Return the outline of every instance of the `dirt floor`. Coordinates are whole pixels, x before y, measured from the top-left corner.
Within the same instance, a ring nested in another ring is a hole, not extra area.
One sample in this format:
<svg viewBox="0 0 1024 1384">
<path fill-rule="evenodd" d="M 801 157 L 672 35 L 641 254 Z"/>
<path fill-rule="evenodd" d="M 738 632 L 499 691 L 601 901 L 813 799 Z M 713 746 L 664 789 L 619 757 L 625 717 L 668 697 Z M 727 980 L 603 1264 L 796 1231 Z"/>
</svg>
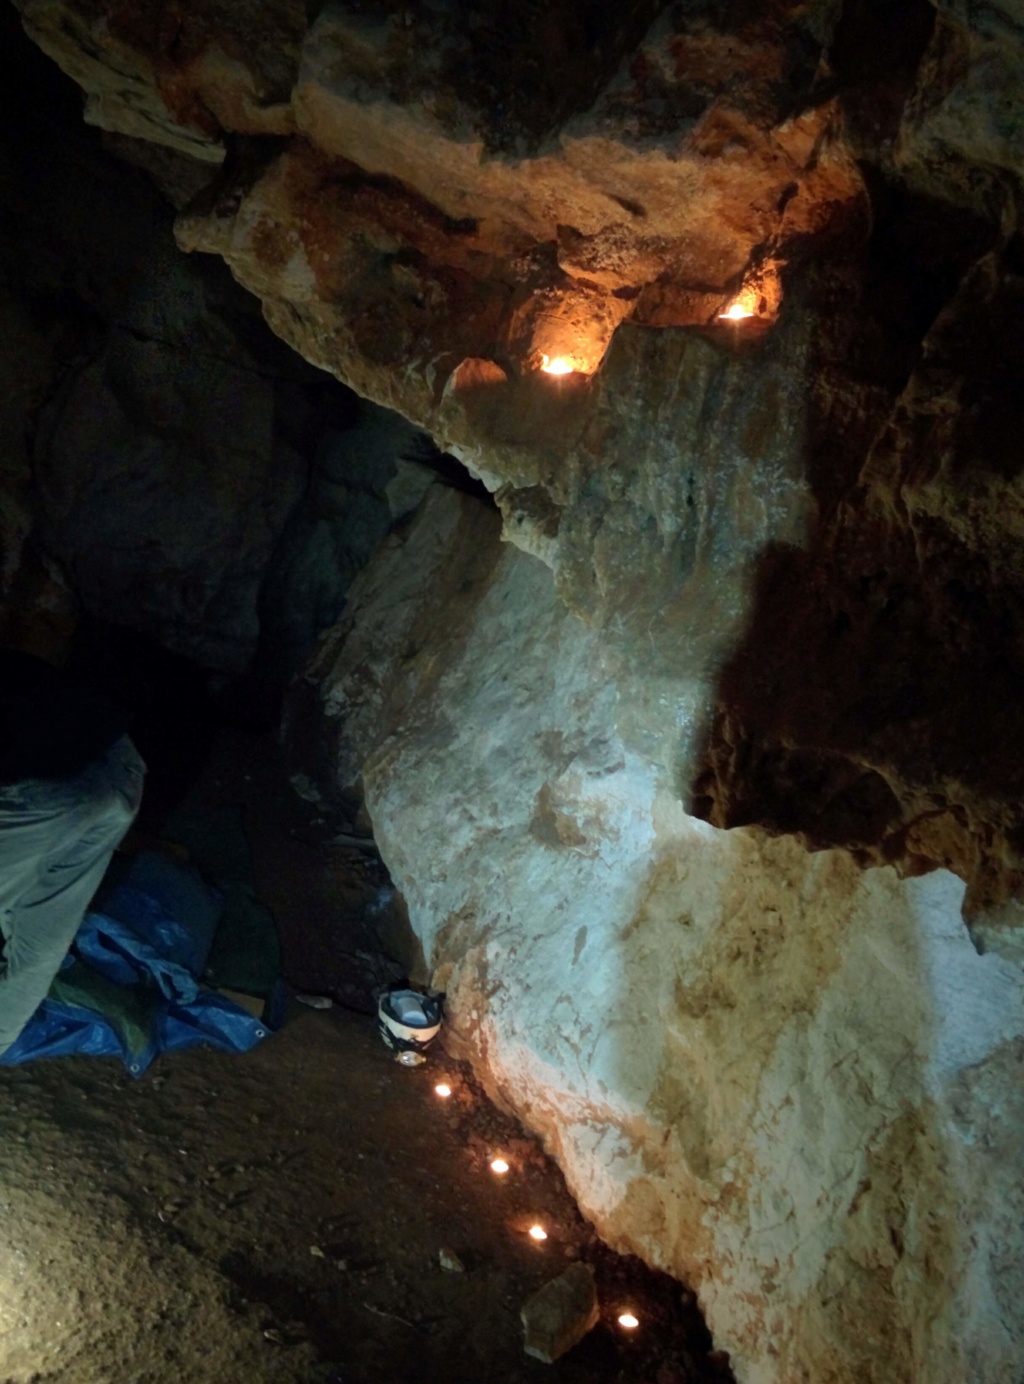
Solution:
<svg viewBox="0 0 1024 1384">
<path fill-rule="evenodd" d="M 606 1249 L 582 1220 L 558 1172 L 531 1138 L 485 1099 L 467 1072 L 438 1051 L 420 1068 L 401 1067 L 378 1038 L 372 1019 L 349 1008 L 311 1011 L 292 1000 L 285 1026 L 246 1055 L 195 1048 L 160 1058 L 140 1081 L 130 1078 L 115 1058 L 64 1058 L 0 1070 L 0 1379 L 7 1384 L 303 1384 L 409 1384 L 637 1381 L 668 1384 L 731 1380 L 727 1358 L 713 1351 L 690 1294 L 678 1284 Z M 236 731 L 219 734 L 198 782 L 158 825 L 172 838 L 176 822 L 196 847 L 195 824 L 235 815 L 250 846 L 256 892 L 278 919 L 286 975 L 296 985 L 366 1009 L 372 983 L 400 931 L 386 875 L 371 849 L 354 847 L 289 789 L 272 739 Z M 601 1305 L 601 1323 L 563 1359 L 548 1365 L 524 1355 L 520 1309 L 531 1294 L 577 1259 L 594 1266 Z M 631 1333 L 616 1323 L 627 1308 L 641 1321 Z M 488 1165 L 498 1153 L 511 1165 L 501 1178 Z M 535 1223 L 548 1231 L 542 1244 L 528 1236 Z M 441 1080 L 453 1088 L 446 1100 L 433 1091 Z"/>
</svg>

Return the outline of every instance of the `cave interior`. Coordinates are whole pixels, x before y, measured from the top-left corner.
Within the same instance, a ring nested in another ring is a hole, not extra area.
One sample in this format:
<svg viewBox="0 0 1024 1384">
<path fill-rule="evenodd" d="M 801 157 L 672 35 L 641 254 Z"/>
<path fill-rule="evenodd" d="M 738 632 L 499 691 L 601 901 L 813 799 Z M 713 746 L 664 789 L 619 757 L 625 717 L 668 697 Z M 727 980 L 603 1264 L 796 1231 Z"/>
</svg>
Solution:
<svg viewBox="0 0 1024 1384">
<path fill-rule="evenodd" d="M 149 775 L 134 839 L 215 880 L 218 872 L 276 927 L 288 1017 L 251 1053 L 169 1052 L 137 1083 L 106 1057 L 0 1066 L 13 1163 L 0 1184 L 8 1260 L 0 1263 L 0 1373 L 9 1384 L 241 1384 L 245 1381 L 639 1381 L 650 1384 L 1018 1384 L 1024 1372 L 1024 350 L 1024 13 L 1018 0 L 627 0 L 433 0 L 423 5 L 2 0 L 0 42 L 0 642 L 63 667 L 123 704 Z M 379 986 L 401 977 L 446 995 L 443 1032 L 422 1071 L 399 1066 L 373 1031 Z M 584 1293 L 553 1359 L 523 1348 L 523 1303 L 550 1282 Z"/>
</svg>

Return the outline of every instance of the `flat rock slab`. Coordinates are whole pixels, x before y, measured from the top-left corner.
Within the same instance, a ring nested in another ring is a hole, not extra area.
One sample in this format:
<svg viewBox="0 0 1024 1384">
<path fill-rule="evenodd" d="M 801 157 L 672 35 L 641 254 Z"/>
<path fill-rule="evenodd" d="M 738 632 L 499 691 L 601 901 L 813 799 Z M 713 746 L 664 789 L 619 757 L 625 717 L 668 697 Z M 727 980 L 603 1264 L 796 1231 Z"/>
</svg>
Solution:
<svg viewBox="0 0 1024 1384">
<path fill-rule="evenodd" d="M 555 1361 L 567 1352 L 593 1328 L 600 1318 L 593 1270 L 588 1264 L 574 1263 L 561 1275 L 548 1283 L 530 1298 L 522 1309 L 521 1316 L 524 1328 L 524 1349 L 527 1354 L 547 1363 Z"/>
</svg>

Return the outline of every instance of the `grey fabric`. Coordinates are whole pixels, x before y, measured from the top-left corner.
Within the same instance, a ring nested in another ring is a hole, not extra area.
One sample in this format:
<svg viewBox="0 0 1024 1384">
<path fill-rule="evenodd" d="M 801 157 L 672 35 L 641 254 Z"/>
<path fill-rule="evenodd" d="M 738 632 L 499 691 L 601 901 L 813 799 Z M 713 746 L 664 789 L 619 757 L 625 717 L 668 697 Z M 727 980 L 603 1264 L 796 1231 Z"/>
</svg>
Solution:
<svg viewBox="0 0 1024 1384">
<path fill-rule="evenodd" d="M 47 993 L 115 849 L 134 820 L 141 798 L 145 767 L 129 738 L 124 736 L 76 777 L 59 781 L 35 779 L 0 787 L 0 925 L 5 945 L 0 970 L 0 1057 L 8 1050 Z"/>
</svg>

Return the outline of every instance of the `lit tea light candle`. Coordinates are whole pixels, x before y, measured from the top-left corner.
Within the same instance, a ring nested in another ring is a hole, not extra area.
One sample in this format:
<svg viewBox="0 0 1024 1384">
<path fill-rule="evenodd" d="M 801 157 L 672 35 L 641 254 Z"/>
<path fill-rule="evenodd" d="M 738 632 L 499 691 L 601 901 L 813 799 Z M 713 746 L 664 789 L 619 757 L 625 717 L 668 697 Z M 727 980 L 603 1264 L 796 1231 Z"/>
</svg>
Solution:
<svg viewBox="0 0 1024 1384">
<path fill-rule="evenodd" d="M 736 321 L 751 317 L 754 315 L 751 311 L 744 307 L 742 303 L 738 301 L 733 303 L 730 307 L 718 316 L 722 319 Z"/>
<path fill-rule="evenodd" d="M 546 1240 L 548 1237 L 547 1233 L 542 1226 L 536 1224 L 531 1226 L 528 1233 L 533 1240 L 540 1242 Z"/>
<path fill-rule="evenodd" d="M 505 1175 L 509 1170 L 509 1164 L 503 1158 L 497 1157 L 491 1161 L 490 1165 L 491 1171 L 498 1175 Z"/>
<path fill-rule="evenodd" d="M 435 1094 L 441 1098 L 447 1098 L 451 1096 L 452 1092 L 451 1087 L 445 1083 L 440 1083 L 434 1086 Z"/>
<path fill-rule="evenodd" d="M 541 367 L 543 372 L 554 375 L 565 375 L 573 372 L 573 367 L 567 359 L 563 357 L 550 357 L 544 354 Z"/>
<path fill-rule="evenodd" d="M 624 1330 L 633 1330 L 639 1326 L 639 1320 L 632 1312 L 624 1312 L 618 1316 L 618 1323 Z"/>
</svg>

